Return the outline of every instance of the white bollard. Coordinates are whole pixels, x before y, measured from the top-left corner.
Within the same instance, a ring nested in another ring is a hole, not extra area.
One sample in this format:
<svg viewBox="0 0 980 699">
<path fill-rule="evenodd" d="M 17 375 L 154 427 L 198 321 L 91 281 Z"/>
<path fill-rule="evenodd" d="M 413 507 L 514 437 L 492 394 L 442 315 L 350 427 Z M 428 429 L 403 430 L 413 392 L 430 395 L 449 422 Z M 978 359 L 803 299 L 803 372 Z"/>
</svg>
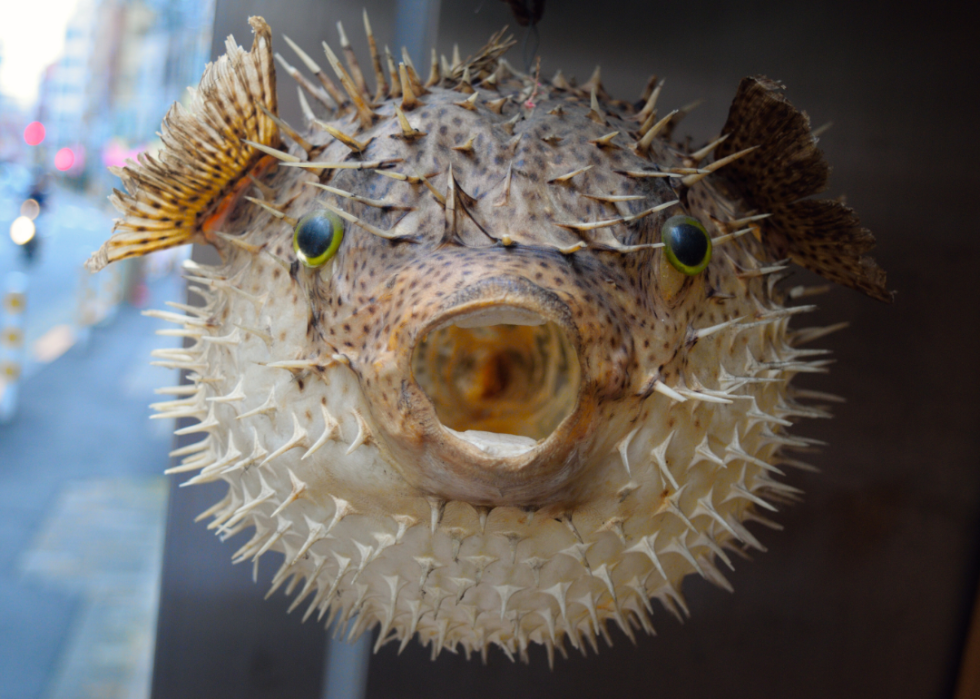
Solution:
<svg viewBox="0 0 980 699">
<path fill-rule="evenodd" d="M 4 281 L 0 312 L 0 423 L 10 422 L 16 410 L 19 386 L 23 372 L 24 348 L 24 315 L 26 308 L 27 276 L 19 272 L 11 272 Z"/>
</svg>

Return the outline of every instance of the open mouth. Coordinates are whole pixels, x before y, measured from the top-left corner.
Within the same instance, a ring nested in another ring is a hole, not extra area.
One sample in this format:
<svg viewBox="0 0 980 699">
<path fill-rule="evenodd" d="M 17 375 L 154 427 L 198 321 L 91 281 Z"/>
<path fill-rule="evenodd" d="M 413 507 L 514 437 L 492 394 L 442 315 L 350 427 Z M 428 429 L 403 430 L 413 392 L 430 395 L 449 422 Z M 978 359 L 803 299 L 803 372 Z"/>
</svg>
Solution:
<svg viewBox="0 0 980 699">
<path fill-rule="evenodd" d="M 415 380 L 429 399 L 441 424 L 452 436 L 467 442 L 493 457 L 510 457 L 525 453 L 547 439 L 575 409 L 581 378 L 578 357 L 566 334 L 557 324 L 530 310 L 510 305 L 497 305 L 463 312 L 445 319 L 430 330 L 415 347 L 412 358 L 412 369 Z"/>
</svg>

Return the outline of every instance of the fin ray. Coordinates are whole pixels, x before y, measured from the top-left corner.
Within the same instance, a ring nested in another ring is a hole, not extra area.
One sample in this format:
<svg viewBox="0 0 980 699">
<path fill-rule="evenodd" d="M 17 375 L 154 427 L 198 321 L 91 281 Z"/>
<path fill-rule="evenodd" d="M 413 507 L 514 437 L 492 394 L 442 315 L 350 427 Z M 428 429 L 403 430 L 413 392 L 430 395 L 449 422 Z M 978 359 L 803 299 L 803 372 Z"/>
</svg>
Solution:
<svg viewBox="0 0 980 699">
<path fill-rule="evenodd" d="M 784 85 L 761 76 L 743 78 L 739 86 L 721 135 L 729 137 L 714 150 L 718 160 L 751 146 L 760 147 L 722 169 L 718 176 L 754 209 L 773 214 L 760 223 L 763 242 L 777 259 L 788 258 L 834 282 L 853 288 L 881 301 L 892 302 L 892 293 L 886 290 L 886 273 L 866 254 L 875 246 L 874 236 L 862 226 L 855 213 L 840 202 L 807 198 L 826 190 L 830 169 L 812 134 L 808 115 L 794 108 L 782 94 Z"/>
<path fill-rule="evenodd" d="M 116 171 L 127 191 L 115 190 L 109 199 L 122 215 L 115 223 L 112 235 L 85 264 L 92 273 L 117 260 L 192 242 L 205 242 L 204 227 L 227 195 L 238 190 L 236 183 L 259 166 L 264 154 L 242 140 L 246 139 L 273 147 L 279 146 L 279 131 L 273 120 L 254 104 L 263 104 L 270 114 L 278 114 L 270 27 L 260 16 L 248 19 L 255 35 L 250 51 L 246 51 L 229 36 L 226 42 L 226 53 L 206 68 L 199 87 L 191 92 L 191 106 L 173 105 L 164 118 L 160 136 L 163 146 L 158 156 L 143 153 Z"/>
</svg>

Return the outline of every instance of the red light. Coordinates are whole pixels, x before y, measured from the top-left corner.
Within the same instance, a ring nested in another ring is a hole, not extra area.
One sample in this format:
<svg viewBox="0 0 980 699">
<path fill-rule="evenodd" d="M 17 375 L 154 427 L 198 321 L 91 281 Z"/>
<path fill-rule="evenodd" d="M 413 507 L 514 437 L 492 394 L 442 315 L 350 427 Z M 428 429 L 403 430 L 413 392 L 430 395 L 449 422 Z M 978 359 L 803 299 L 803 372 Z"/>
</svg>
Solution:
<svg viewBox="0 0 980 699">
<path fill-rule="evenodd" d="M 68 147 L 58 150 L 54 158 L 54 166 L 60 171 L 65 171 L 71 168 L 75 161 L 75 157 L 73 151 Z"/>
<path fill-rule="evenodd" d="M 35 121 L 28 124 L 25 129 L 23 134 L 25 142 L 29 145 L 34 146 L 38 145 L 43 142 L 45 135 L 45 129 L 42 123 Z"/>
</svg>

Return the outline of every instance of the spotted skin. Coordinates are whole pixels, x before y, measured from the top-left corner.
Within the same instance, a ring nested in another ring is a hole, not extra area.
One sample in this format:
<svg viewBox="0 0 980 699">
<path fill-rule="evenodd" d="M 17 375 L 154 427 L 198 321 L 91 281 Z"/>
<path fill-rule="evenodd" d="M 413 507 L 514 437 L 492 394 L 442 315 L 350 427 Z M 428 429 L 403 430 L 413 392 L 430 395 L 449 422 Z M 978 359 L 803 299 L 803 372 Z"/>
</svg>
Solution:
<svg viewBox="0 0 980 699">
<path fill-rule="evenodd" d="M 814 444 L 787 431 L 799 418 L 828 415 L 789 383 L 796 373 L 825 370 L 824 353 L 801 346 L 822 330 L 792 330 L 789 321 L 809 306 L 789 306 L 778 284 L 788 256 L 883 299 L 883 276 L 859 274 L 848 222 L 838 264 L 820 251 L 834 246 L 827 232 L 843 214 L 838 206 L 798 201 L 823 174 L 793 184 L 771 143 L 702 178 L 713 162 L 748 148 L 759 129 L 750 103 L 773 84 L 758 78 L 742 85 L 724 132 L 732 136 L 703 160 L 664 133 L 641 147 L 652 88 L 638 105 L 611 100 L 596 77 L 578 89 L 560 77 L 537 84 L 499 59 L 509 42 L 500 34 L 475 58 L 437 74 L 426 87 L 406 68 L 388 73 L 373 99 L 365 87 L 356 94 L 371 114 L 347 104 L 323 124 L 315 120 L 250 190 L 262 205 L 223 194 L 222 229 L 203 238 L 219 249 L 220 265 L 188 265 L 189 287 L 206 301 L 183 316 L 158 314 L 183 326 L 192 346 L 160 354 L 167 363 L 190 370 L 191 385 L 169 390 L 173 398 L 153 406 L 167 416 L 196 416 L 202 440 L 177 452 L 191 483 L 224 480 L 228 494 L 204 514 L 221 537 L 254 531 L 233 558 L 257 562 L 267 551 L 284 554 L 273 584 L 352 639 L 377 626 L 377 645 L 416 638 L 438 654 L 443 648 L 526 659 L 530 643 L 564 654 L 568 645 L 585 653 L 613 624 L 627 635 L 652 630 L 653 598 L 679 619 L 688 613 L 680 583 L 692 572 L 730 590 L 719 566 L 731 566 L 730 551 L 765 548 L 746 523 L 774 524 L 762 514 L 797 499 L 800 491 L 781 480 L 786 466 L 808 468 L 791 453 Z M 673 215 L 695 216 L 718 243 L 705 271 L 686 277 L 665 261 L 660 228 Z M 451 396 L 472 394 L 493 410 L 495 391 L 534 403 L 503 435 L 449 430 L 441 420 L 468 407 Z M 302 265 L 293 249 L 293 223 L 325 207 L 347 215 L 338 253 L 319 268 Z M 256 46 L 235 60 L 269 65 L 270 33 L 258 19 Z M 446 363 L 459 359 L 465 382 L 442 384 Z M 300 164 L 379 162 L 370 168 L 296 167 Z M 237 165 L 213 175 L 238 183 L 247 173 Z M 803 121 L 780 96 L 779 113 L 799 127 Z M 806 148 L 806 168 L 826 168 L 821 158 Z M 124 223 L 139 213 L 122 198 Z M 475 347 L 473 356 L 455 357 L 456 347 Z M 129 182 L 145 174 L 134 165 Z"/>
</svg>

